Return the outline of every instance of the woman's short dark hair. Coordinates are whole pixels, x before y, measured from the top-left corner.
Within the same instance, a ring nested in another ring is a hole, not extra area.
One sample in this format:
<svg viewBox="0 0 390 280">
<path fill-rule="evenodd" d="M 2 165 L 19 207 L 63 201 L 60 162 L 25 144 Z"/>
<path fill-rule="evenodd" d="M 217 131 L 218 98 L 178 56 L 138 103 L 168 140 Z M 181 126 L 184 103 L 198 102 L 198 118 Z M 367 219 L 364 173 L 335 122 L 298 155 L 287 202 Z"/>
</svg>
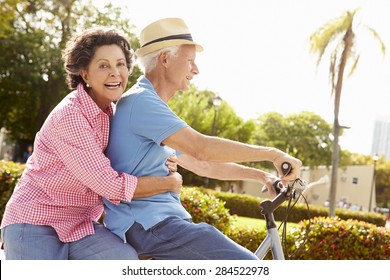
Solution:
<svg viewBox="0 0 390 280">
<path fill-rule="evenodd" d="M 87 69 L 98 47 L 109 45 L 116 45 L 120 47 L 125 55 L 127 67 L 131 73 L 133 66 L 134 57 L 130 42 L 126 35 L 115 29 L 96 28 L 92 28 L 74 36 L 67 44 L 65 49 L 63 50 L 62 54 L 67 74 L 67 83 L 71 89 L 75 89 L 79 83 L 83 83 L 85 88 L 86 85 L 80 74 L 80 71 Z"/>
</svg>

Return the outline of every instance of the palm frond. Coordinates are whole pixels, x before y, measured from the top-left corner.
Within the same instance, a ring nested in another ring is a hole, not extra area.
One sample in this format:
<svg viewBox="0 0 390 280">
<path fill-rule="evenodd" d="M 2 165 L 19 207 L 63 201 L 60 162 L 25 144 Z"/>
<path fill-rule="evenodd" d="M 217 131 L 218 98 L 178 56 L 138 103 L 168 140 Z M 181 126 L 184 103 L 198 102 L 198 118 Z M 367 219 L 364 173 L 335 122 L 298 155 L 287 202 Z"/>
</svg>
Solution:
<svg viewBox="0 0 390 280">
<path fill-rule="evenodd" d="M 340 16 L 328 22 L 319 28 L 311 35 L 309 39 L 310 47 L 310 52 L 317 54 L 318 57 L 317 62 L 317 66 L 321 61 L 322 57 L 325 52 L 326 48 L 331 44 L 329 43 L 340 37 L 339 34 L 344 34 L 352 23 L 353 18 L 358 9 L 354 9 L 356 10 L 346 12 Z"/>
<path fill-rule="evenodd" d="M 349 77 L 353 74 L 356 68 L 359 61 L 360 55 L 355 55 L 355 57 L 353 65 L 352 65 L 350 70 L 348 76 Z"/>
<path fill-rule="evenodd" d="M 366 25 L 363 26 L 372 34 L 374 38 L 380 45 L 381 51 L 384 56 L 386 53 L 386 48 L 385 44 L 377 32 L 377 31 L 370 27 Z"/>
</svg>

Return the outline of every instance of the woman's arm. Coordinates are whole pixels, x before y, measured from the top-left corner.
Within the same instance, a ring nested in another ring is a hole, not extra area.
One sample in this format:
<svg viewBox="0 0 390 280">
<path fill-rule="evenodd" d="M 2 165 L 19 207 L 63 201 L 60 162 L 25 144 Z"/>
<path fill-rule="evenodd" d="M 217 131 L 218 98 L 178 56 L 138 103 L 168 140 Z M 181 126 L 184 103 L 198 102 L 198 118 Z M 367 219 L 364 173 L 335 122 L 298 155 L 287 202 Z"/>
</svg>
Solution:
<svg viewBox="0 0 390 280">
<path fill-rule="evenodd" d="M 177 172 L 172 172 L 168 175 L 170 176 L 160 177 L 147 176 L 143 177 L 138 177 L 138 181 L 136 189 L 133 198 L 139 198 L 146 197 L 166 192 L 171 192 L 180 193 L 182 185 L 182 176 Z"/>
</svg>

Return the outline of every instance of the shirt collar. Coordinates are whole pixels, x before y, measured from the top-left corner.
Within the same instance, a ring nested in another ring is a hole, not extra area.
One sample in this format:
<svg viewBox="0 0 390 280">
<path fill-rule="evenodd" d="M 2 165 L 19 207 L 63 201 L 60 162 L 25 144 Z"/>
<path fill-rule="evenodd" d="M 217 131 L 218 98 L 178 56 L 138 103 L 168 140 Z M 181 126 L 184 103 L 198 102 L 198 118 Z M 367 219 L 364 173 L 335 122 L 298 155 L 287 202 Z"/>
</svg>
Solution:
<svg viewBox="0 0 390 280">
<path fill-rule="evenodd" d="M 85 112 L 84 110 L 85 115 L 89 118 L 93 118 L 100 114 L 104 113 L 108 115 L 109 117 L 112 115 L 113 111 L 113 103 L 110 104 L 107 109 L 103 112 L 98 106 L 92 99 L 85 90 L 83 84 L 79 83 L 77 87 L 76 95 L 80 102 L 83 108 L 86 108 Z"/>
<path fill-rule="evenodd" d="M 145 88 L 149 90 L 153 90 L 151 91 L 155 92 L 155 90 L 152 84 L 147 78 L 146 76 L 142 75 L 138 78 L 138 80 L 137 81 L 140 87 Z"/>
</svg>

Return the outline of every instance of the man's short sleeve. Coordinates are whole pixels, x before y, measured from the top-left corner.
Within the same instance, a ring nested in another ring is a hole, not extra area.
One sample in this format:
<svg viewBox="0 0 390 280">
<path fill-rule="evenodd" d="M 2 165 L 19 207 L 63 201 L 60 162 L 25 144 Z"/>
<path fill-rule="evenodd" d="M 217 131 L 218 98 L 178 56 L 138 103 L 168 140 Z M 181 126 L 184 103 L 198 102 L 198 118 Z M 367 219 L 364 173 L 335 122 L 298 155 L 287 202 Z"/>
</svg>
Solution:
<svg viewBox="0 0 390 280">
<path fill-rule="evenodd" d="M 160 97 L 153 93 L 145 92 L 138 95 L 133 103 L 129 122 L 130 124 L 130 128 L 135 134 L 152 140 L 161 146 L 161 142 L 174 133 L 183 128 L 188 126 L 185 122 L 178 117 L 169 107 L 169 106 L 160 99 Z"/>
</svg>

